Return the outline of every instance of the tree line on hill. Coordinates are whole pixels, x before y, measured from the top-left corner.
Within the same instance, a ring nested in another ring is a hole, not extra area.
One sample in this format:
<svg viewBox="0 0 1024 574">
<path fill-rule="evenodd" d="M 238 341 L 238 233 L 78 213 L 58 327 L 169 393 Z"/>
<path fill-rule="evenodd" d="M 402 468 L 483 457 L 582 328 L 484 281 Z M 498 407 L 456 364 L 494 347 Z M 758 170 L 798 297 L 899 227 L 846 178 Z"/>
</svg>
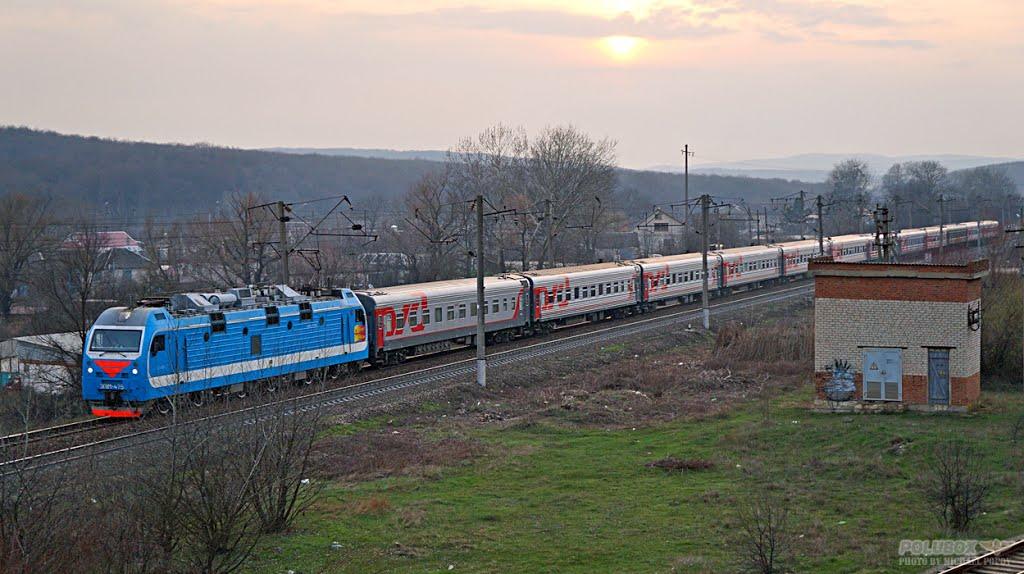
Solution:
<svg viewBox="0 0 1024 574">
<path fill-rule="evenodd" d="M 55 208 L 66 214 L 88 209 L 114 222 L 135 223 L 149 216 L 188 216 L 217 209 L 232 193 L 252 193 L 276 200 L 299 201 L 346 193 L 357 204 L 377 203 L 400 204 L 405 193 L 425 175 L 442 168 L 445 162 L 410 159 L 387 159 L 283 153 L 217 147 L 209 145 L 171 145 L 74 136 L 17 127 L 0 127 L 0 193 L 11 192 L 49 196 L 55 200 Z M 631 170 L 616 168 L 616 193 L 623 194 L 634 216 L 650 210 L 652 205 L 682 201 L 683 176 L 679 174 Z M 802 189 L 817 190 L 817 184 L 730 176 L 690 175 L 691 193 L 705 193 L 760 201 Z"/>
<path fill-rule="evenodd" d="M 857 159 L 851 159 L 835 164 L 827 180 L 828 193 L 825 200 L 829 207 L 830 218 L 826 218 L 826 230 L 830 224 L 837 229 L 862 228 L 869 212 L 877 205 L 886 205 L 898 228 L 919 227 L 974 219 L 994 219 L 1004 222 L 1016 218 L 1021 205 L 1021 199 L 1014 179 L 1003 166 L 985 166 L 952 172 L 936 161 L 919 161 L 894 164 L 876 180 L 865 162 Z"/>
</svg>

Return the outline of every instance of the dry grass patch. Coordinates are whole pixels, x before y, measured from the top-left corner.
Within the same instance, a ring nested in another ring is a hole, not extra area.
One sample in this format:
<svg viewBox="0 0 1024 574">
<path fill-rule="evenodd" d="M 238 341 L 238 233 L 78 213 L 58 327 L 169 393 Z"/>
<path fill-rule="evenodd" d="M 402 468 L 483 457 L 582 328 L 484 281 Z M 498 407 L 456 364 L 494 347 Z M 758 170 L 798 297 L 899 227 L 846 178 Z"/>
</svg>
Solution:
<svg viewBox="0 0 1024 574">
<path fill-rule="evenodd" d="M 453 437 L 430 439 L 413 430 L 403 429 L 399 431 L 366 432 L 347 436 L 334 436 L 325 438 L 317 444 L 314 454 L 314 468 L 319 477 L 329 479 L 365 480 L 399 475 L 428 474 L 440 468 L 457 464 L 482 454 L 485 449 L 479 442 L 463 438 Z"/>
<path fill-rule="evenodd" d="M 673 457 L 668 457 L 645 464 L 646 468 L 659 469 L 669 472 L 677 472 L 706 470 L 711 468 L 715 465 L 711 461 L 703 459 L 681 459 Z"/>
</svg>

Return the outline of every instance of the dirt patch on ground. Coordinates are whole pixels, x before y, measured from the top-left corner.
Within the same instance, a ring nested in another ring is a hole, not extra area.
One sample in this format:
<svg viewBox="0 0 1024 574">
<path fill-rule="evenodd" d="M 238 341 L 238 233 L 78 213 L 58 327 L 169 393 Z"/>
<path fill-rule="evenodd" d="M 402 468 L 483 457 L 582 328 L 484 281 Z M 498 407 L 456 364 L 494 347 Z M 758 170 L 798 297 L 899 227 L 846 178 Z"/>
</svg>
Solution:
<svg viewBox="0 0 1024 574">
<path fill-rule="evenodd" d="M 432 394 L 429 408 L 423 407 L 422 398 L 388 408 L 388 427 L 345 436 L 329 436 L 316 445 L 316 466 L 319 476 L 332 479 L 359 480 L 406 474 L 430 475 L 486 453 L 488 446 L 467 438 L 468 430 L 482 426 L 519 427 L 541 423 L 604 428 L 638 427 L 680 419 L 697 419 L 720 416 L 739 403 L 804 384 L 810 371 L 812 330 L 808 305 L 793 304 L 773 310 L 771 317 L 753 325 L 736 322 L 725 324 L 713 335 L 697 330 L 676 330 L 540 358 L 528 363 L 490 369 L 487 389 L 470 384 L 455 385 Z"/>
<path fill-rule="evenodd" d="M 428 475 L 445 466 L 456 465 L 483 453 L 486 449 L 480 442 L 454 436 L 439 438 L 428 438 L 414 429 L 402 428 L 382 431 L 369 431 L 346 436 L 332 436 L 319 441 L 314 452 L 314 469 L 318 477 L 329 479 L 362 480 L 409 474 Z"/>
<path fill-rule="evenodd" d="M 609 428 L 635 427 L 681 419 L 696 419 L 718 416 L 742 401 L 793 388 L 807 381 L 813 356 L 811 316 L 806 305 L 795 304 L 776 310 L 771 318 L 752 325 L 736 321 L 723 324 L 712 337 L 702 331 L 680 330 L 573 352 L 570 356 L 553 356 L 489 373 L 490 386 L 485 390 L 466 385 L 452 390 L 445 398 L 453 408 L 448 421 L 469 424 L 526 424 L 543 420 L 563 424 Z"/>
</svg>

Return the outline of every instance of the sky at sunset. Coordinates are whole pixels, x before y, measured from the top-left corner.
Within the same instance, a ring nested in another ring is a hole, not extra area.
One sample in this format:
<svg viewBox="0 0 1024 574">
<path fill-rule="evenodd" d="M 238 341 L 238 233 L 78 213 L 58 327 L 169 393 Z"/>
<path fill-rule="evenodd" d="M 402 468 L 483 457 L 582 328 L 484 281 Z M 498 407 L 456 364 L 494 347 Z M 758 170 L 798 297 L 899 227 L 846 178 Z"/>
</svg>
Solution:
<svg viewBox="0 0 1024 574">
<path fill-rule="evenodd" d="M 937 153 L 1024 156 L 1024 0 L 811 1 L 807 0 L 568 0 L 544 2 L 537 0 L 1 0 L 0 7 L 0 124 L 33 126 L 62 132 L 166 142 L 204 142 L 250 148 L 278 146 L 443 149 L 495 122 L 520 125 L 533 132 L 552 124 L 571 123 L 592 134 L 617 140 L 620 163 L 634 167 L 681 162 L 679 147 L 688 142 L 704 162 L 816 152 Z"/>
</svg>

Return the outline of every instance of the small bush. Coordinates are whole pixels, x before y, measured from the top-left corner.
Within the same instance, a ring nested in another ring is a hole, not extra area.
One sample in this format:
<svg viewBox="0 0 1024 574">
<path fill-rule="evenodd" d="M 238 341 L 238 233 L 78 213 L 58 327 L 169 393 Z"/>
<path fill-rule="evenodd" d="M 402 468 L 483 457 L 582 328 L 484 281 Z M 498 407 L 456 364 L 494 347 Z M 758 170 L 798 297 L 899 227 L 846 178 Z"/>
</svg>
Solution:
<svg viewBox="0 0 1024 574">
<path fill-rule="evenodd" d="M 791 320 L 782 320 L 762 325 L 746 326 L 738 322 L 727 323 L 719 328 L 716 334 L 714 356 L 708 365 L 717 368 L 743 363 L 758 363 L 771 370 L 803 369 L 813 358 L 814 347 L 813 334 L 813 326 L 807 316 Z"/>
<path fill-rule="evenodd" d="M 921 483 L 924 495 L 944 528 L 955 533 L 962 533 L 967 531 L 970 525 L 983 511 L 986 498 L 991 488 L 991 476 L 985 469 L 982 452 L 975 448 L 959 440 L 947 440 L 936 446 L 934 453 L 934 463 L 924 472 Z"/>
<path fill-rule="evenodd" d="M 694 471 L 710 469 L 715 465 L 712 462 L 704 459 L 680 459 L 672 457 L 669 457 L 648 463 L 644 466 L 648 468 L 655 468 L 671 472 Z"/>
<path fill-rule="evenodd" d="M 739 504 L 739 524 L 734 535 L 737 549 L 738 567 L 741 571 L 762 574 L 778 574 L 787 571 L 787 563 L 791 556 L 792 537 L 789 529 L 788 504 L 772 492 L 771 485 L 755 485 L 747 499 Z"/>
<path fill-rule="evenodd" d="M 1021 278 L 1015 274 L 999 273 L 993 275 L 983 295 L 982 302 L 982 365 L 983 381 L 1017 382 L 1021 380 L 1022 358 Z"/>
</svg>

